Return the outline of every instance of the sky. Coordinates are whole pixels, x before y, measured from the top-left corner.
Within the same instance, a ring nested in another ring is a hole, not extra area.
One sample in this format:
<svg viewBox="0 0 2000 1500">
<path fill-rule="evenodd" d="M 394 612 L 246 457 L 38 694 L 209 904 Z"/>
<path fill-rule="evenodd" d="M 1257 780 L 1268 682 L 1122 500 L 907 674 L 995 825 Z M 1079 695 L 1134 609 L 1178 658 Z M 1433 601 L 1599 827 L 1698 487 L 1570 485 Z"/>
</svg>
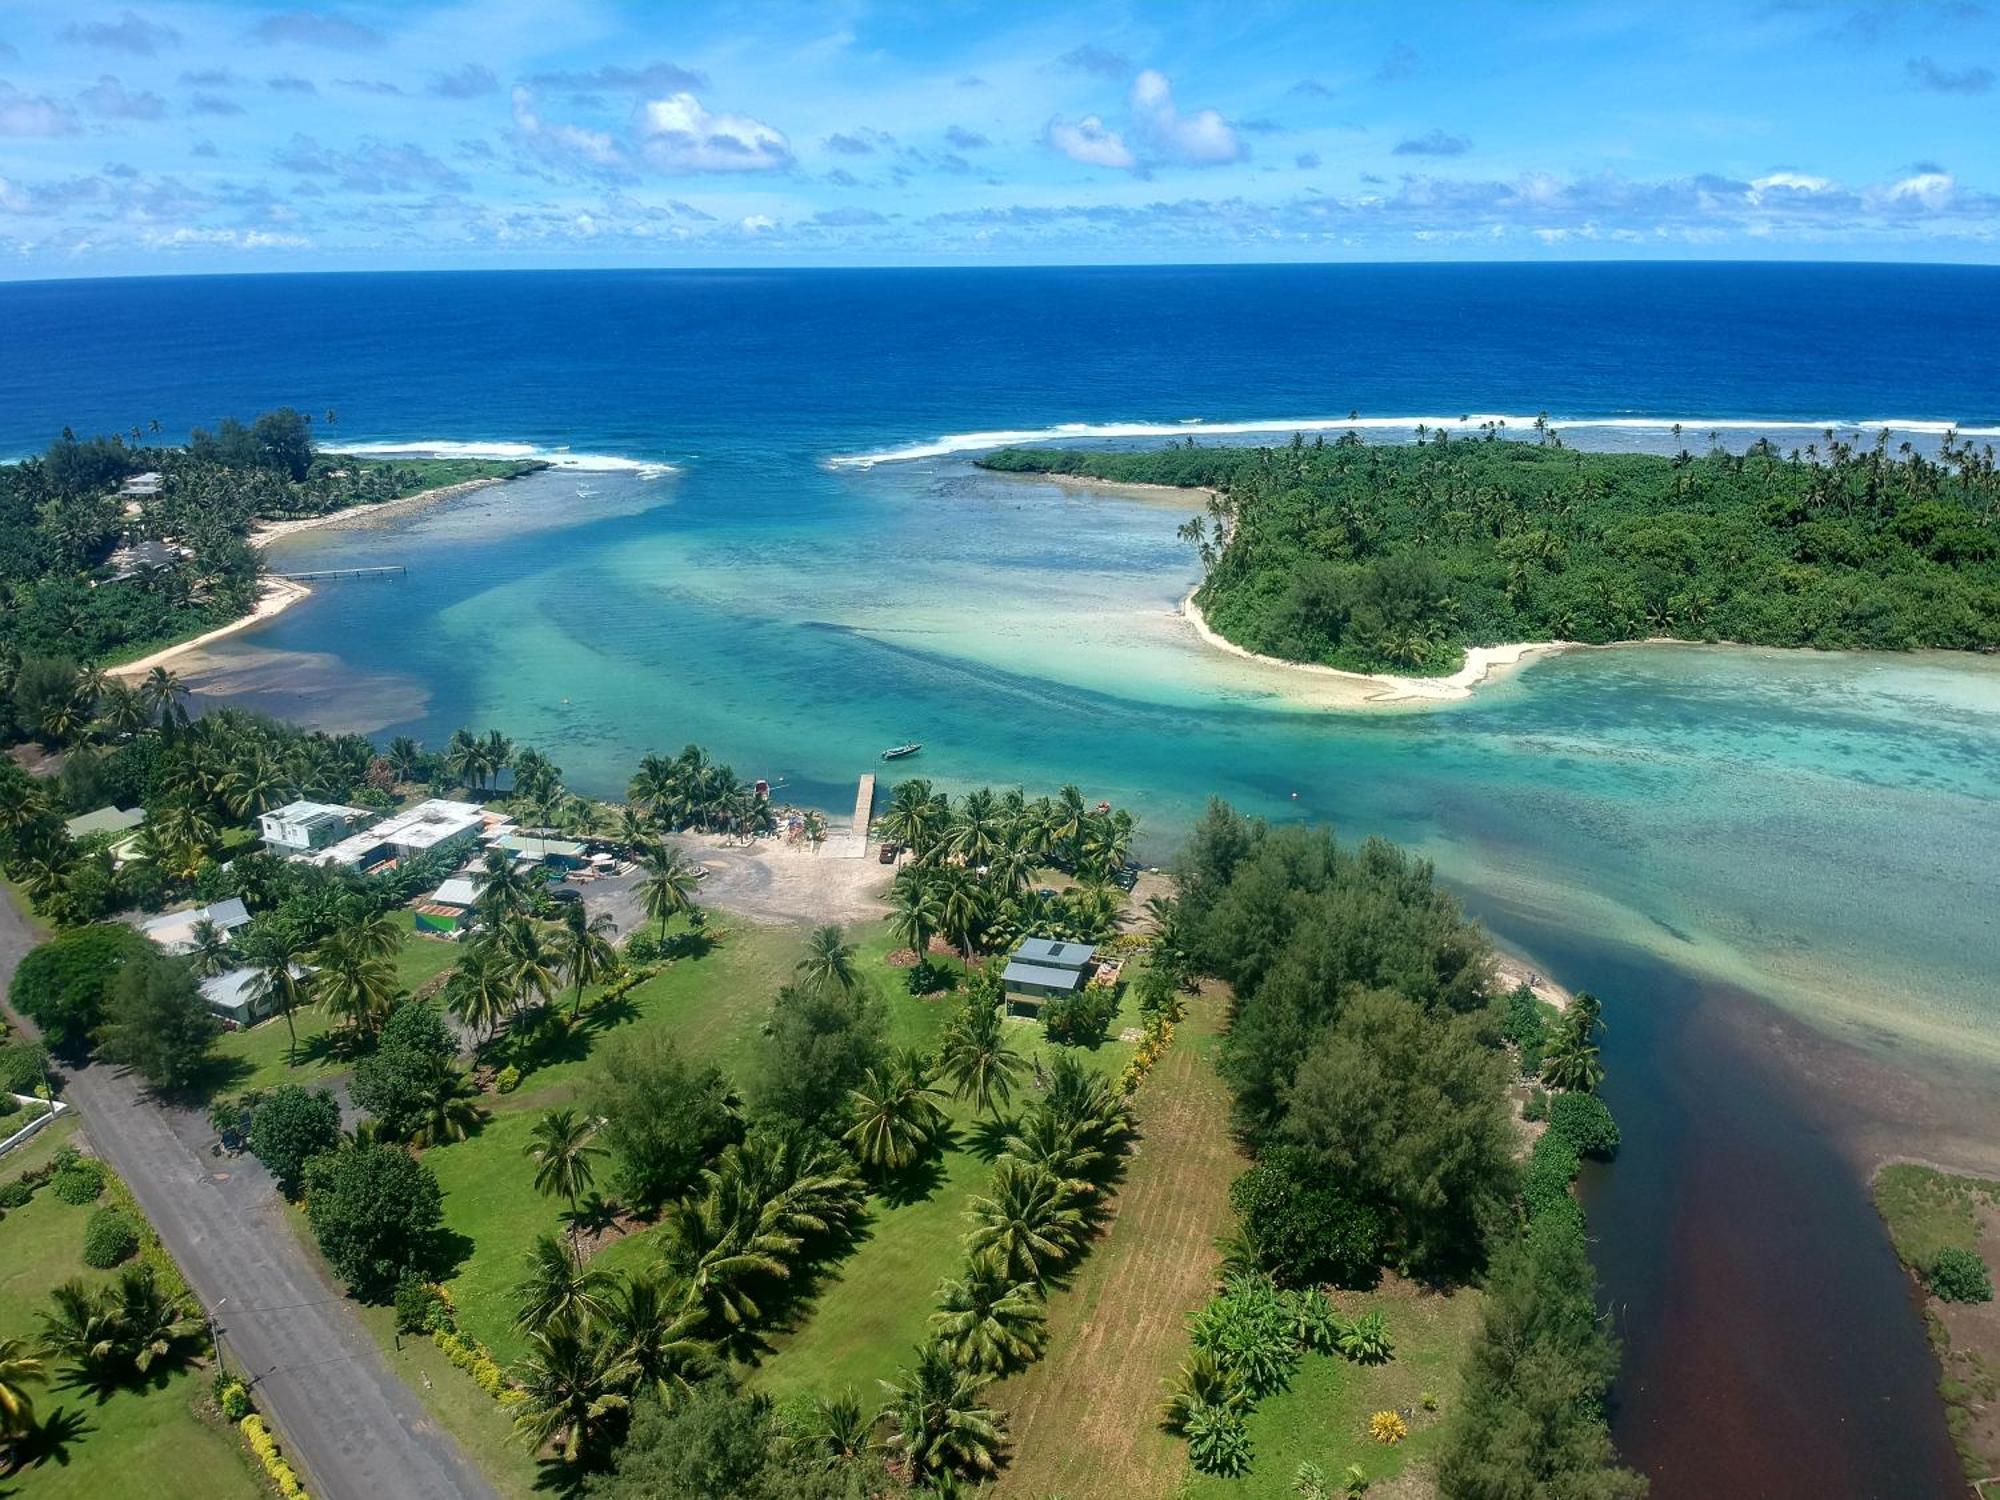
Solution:
<svg viewBox="0 0 2000 1500">
<path fill-rule="evenodd" d="M 827 0 L 814 4 L 519 0 L 305 6 L 256 0 L 0 0 L 0 279 L 234 271 L 477 267 L 996 264 L 1642 258 L 2000 261 L 2000 1 L 1633 3 L 1005 3 Z"/>
</svg>

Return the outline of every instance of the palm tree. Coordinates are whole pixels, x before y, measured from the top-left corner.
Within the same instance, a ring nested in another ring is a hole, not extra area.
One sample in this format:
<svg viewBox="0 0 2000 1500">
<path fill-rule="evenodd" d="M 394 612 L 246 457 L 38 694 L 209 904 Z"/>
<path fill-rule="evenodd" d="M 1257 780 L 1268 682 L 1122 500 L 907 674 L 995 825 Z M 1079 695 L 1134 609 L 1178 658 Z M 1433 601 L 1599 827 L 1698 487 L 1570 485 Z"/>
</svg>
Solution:
<svg viewBox="0 0 2000 1500">
<path fill-rule="evenodd" d="M 177 1346 L 197 1335 L 205 1327 L 202 1318 L 191 1316 L 178 1300 L 160 1286 L 151 1263 L 140 1263 L 123 1269 L 112 1287 L 104 1295 L 116 1323 L 120 1351 L 139 1377 L 149 1374 L 154 1364 L 171 1357 Z"/>
<path fill-rule="evenodd" d="M 701 875 L 698 867 L 691 865 L 677 849 L 665 844 L 656 844 L 639 853 L 638 859 L 645 873 L 637 888 L 643 910 L 648 918 L 658 922 L 660 940 L 664 940 L 669 920 L 694 909 L 693 893 Z"/>
<path fill-rule="evenodd" d="M 245 958 L 254 972 L 250 994 L 259 1007 L 274 1006 L 282 1011 L 287 1024 L 289 1041 L 287 1066 L 296 1065 L 296 1035 L 293 1012 L 306 993 L 308 976 L 302 962 L 313 952 L 296 929 L 288 921 L 266 920 L 249 929 L 251 936 L 242 945 Z"/>
<path fill-rule="evenodd" d="M 491 936 L 491 942 L 505 960 L 516 1009 L 545 1002 L 555 990 L 557 980 L 537 924 L 525 915 L 515 915 L 504 920 Z"/>
<path fill-rule="evenodd" d="M 386 753 L 386 758 L 393 774 L 398 782 L 407 783 L 416 781 L 424 763 L 424 753 L 419 742 L 408 736 L 397 736 L 391 741 Z"/>
<path fill-rule="evenodd" d="M 609 1272 L 583 1263 L 572 1248 L 556 1235 L 543 1233 L 525 1257 L 529 1272 L 516 1287 L 516 1327 L 531 1333 L 561 1322 L 584 1326 L 602 1318 L 613 1279 Z"/>
<path fill-rule="evenodd" d="M 632 1368 L 635 1385 L 641 1390 L 650 1388 L 669 1408 L 716 1366 L 713 1346 L 697 1335 L 704 1315 L 676 1289 L 670 1289 L 655 1275 L 643 1273 L 630 1276 L 607 1301 L 601 1321 L 620 1355 Z"/>
<path fill-rule="evenodd" d="M 968 1212 L 974 1226 L 965 1241 L 970 1254 L 992 1253 L 1007 1273 L 1043 1286 L 1049 1270 L 1068 1261 L 1079 1247 L 1086 1225 L 1081 1211 L 1068 1202 L 1060 1181 L 1047 1170 L 1003 1155 L 997 1164 L 989 1194 L 972 1199 Z"/>
<path fill-rule="evenodd" d="M 631 1406 L 623 1389 L 633 1380 L 633 1370 L 608 1331 L 560 1320 L 529 1334 L 529 1353 L 520 1366 L 522 1401 L 514 1429 L 538 1448 L 552 1441 L 561 1445 L 565 1461 L 575 1466 L 602 1450 Z"/>
<path fill-rule="evenodd" d="M 738 1174 L 719 1174 L 710 1178 L 705 1196 L 684 1199 L 670 1210 L 660 1230 L 663 1263 L 669 1274 L 684 1282 L 691 1305 L 701 1309 L 704 1328 L 719 1333 L 755 1324 L 763 1314 L 749 1286 L 755 1277 L 788 1280 L 799 1240 L 764 1222 L 762 1208 Z"/>
<path fill-rule="evenodd" d="M 518 868 L 513 854 L 508 850 L 494 848 L 488 850 L 481 865 L 480 886 L 474 902 L 479 914 L 494 923 L 525 911 L 528 900 L 528 884 Z"/>
<path fill-rule="evenodd" d="M 221 974 L 233 966 L 235 957 L 229 933 L 212 920 L 204 918 L 194 923 L 190 931 L 188 957 L 191 968 L 198 978 L 208 978 Z"/>
<path fill-rule="evenodd" d="M 914 1477 L 920 1480 L 947 1473 L 975 1472 L 990 1473 L 995 1469 L 1004 1437 L 1000 1413 L 979 1404 L 978 1397 L 991 1378 L 957 1366 L 937 1343 L 918 1347 L 914 1366 L 900 1370 L 897 1382 L 881 1382 L 889 1398 L 881 1415 L 894 1427 L 887 1445 L 902 1456 Z"/>
<path fill-rule="evenodd" d="M 558 966 L 573 988 L 573 1017 L 580 1015 L 582 993 L 587 985 L 604 982 L 618 966 L 617 952 L 610 939 L 616 931 L 615 920 L 607 913 L 590 916 L 581 902 L 574 902 L 565 911 L 563 930 L 557 940 L 555 949 Z"/>
<path fill-rule="evenodd" d="M 487 1113 L 479 1102 L 479 1091 L 468 1076 L 446 1059 L 436 1059 L 429 1074 L 424 1080 L 417 1122 L 409 1137 L 410 1144 L 420 1149 L 463 1141 L 484 1122 Z"/>
<path fill-rule="evenodd" d="M 892 792 L 889 805 L 881 820 L 882 831 L 887 838 L 902 843 L 913 855 L 922 858 L 936 829 L 936 818 L 933 809 L 934 794 L 930 783 L 922 778 L 913 778 L 897 784 Z"/>
<path fill-rule="evenodd" d="M 1010 1278 L 994 1254 L 972 1257 L 959 1280 L 945 1280 L 940 1291 L 939 1310 L 929 1317 L 935 1340 L 959 1367 L 984 1375 L 999 1375 L 1025 1366 L 1038 1357 L 1047 1336 L 1045 1314 L 1033 1285 Z"/>
<path fill-rule="evenodd" d="M 1063 1119 L 1045 1106 L 1029 1110 L 1005 1143 L 1007 1154 L 1027 1166 L 1042 1168 L 1056 1178 L 1067 1201 L 1080 1202 L 1097 1194 L 1097 1174 L 1107 1158 L 1106 1153 L 1085 1142 L 1077 1125 Z"/>
<path fill-rule="evenodd" d="M 594 1184 L 593 1159 L 604 1153 L 592 1143 L 597 1124 L 574 1109 L 548 1110 L 532 1129 L 524 1154 L 536 1163 L 534 1186 L 543 1196 L 564 1196 L 571 1206 L 573 1238 L 578 1199 Z"/>
<path fill-rule="evenodd" d="M 147 727 L 151 721 L 151 712 L 142 688 L 123 679 L 113 679 L 108 683 L 99 703 L 100 718 L 105 728 L 113 735 L 122 738 L 129 738 Z"/>
<path fill-rule="evenodd" d="M 938 929 L 941 919 L 938 897 L 930 872 L 922 869 L 910 869 L 899 874 L 892 895 L 894 906 L 891 919 L 891 933 L 915 953 L 920 964 L 925 961 L 931 939 Z"/>
<path fill-rule="evenodd" d="M 997 1007 L 983 1000 L 970 1003 L 942 1039 L 939 1056 L 939 1073 L 952 1082 L 954 1099 L 972 1099 L 976 1113 L 997 1113 L 996 1100 L 1000 1106 L 1010 1102 L 1014 1080 L 1027 1071 L 1027 1062 L 1009 1046 Z"/>
<path fill-rule="evenodd" d="M 47 1374 L 45 1361 L 31 1352 L 31 1346 L 26 1339 L 11 1337 L 0 1339 L 0 1442 L 21 1437 L 32 1429 L 34 1421 L 34 1404 L 26 1389 L 29 1384 L 45 1382 Z"/>
<path fill-rule="evenodd" d="M 863 1166 L 896 1173 L 908 1167 L 928 1149 L 945 1118 L 935 1101 L 945 1095 L 929 1084 L 928 1069 L 917 1055 L 907 1052 L 892 1058 L 883 1069 L 868 1068 L 861 1085 L 851 1091 L 853 1123 L 844 1136 Z"/>
<path fill-rule="evenodd" d="M 56 1286 L 51 1292 L 49 1306 L 37 1314 L 43 1326 L 41 1345 L 48 1357 L 64 1360 L 81 1384 L 108 1385 L 118 1379 L 118 1326 L 106 1302 L 81 1280 L 71 1279 Z"/>
<path fill-rule="evenodd" d="M 147 706 L 165 729 L 187 722 L 182 702 L 188 695 L 188 691 L 178 675 L 162 666 L 155 666 L 148 673 L 140 688 Z"/>
<path fill-rule="evenodd" d="M 804 954 L 795 966 L 795 973 L 804 984 L 817 989 L 837 991 L 844 994 L 852 990 L 856 981 L 854 966 L 856 947 L 845 942 L 842 927 L 832 924 L 815 927 L 807 941 Z"/>
<path fill-rule="evenodd" d="M 472 790 L 479 780 L 481 759 L 479 743 L 463 727 L 452 732 L 442 755 L 442 768 L 458 783 Z"/>
<path fill-rule="evenodd" d="M 796 1449 L 818 1455 L 831 1463 L 842 1463 L 859 1457 L 871 1447 L 875 1420 L 865 1414 L 860 1398 L 850 1387 L 833 1397 L 814 1396 L 809 1417 L 794 1440 Z"/>
<path fill-rule="evenodd" d="M 1003 845 L 1003 825 L 998 800 L 990 789 L 981 788 L 964 795 L 946 838 L 948 850 L 970 867 L 984 866 Z"/>
<path fill-rule="evenodd" d="M 248 817 L 262 812 L 277 804 L 284 797 L 286 785 L 283 771 L 266 752 L 259 750 L 236 761 L 222 779 L 221 792 L 229 808 L 237 817 Z"/>
<path fill-rule="evenodd" d="M 387 1014 L 398 990 L 396 970 L 390 960 L 370 950 L 365 934 L 358 928 L 338 930 L 323 941 L 313 954 L 317 966 L 308 985 L 313 995 L 330 1013 L 363 1035 L 372 1035 Z"/>
<path fill-rule="evenodd" d="M 939 871 L 933 888 L 936 892 L 939 927 L 958 944 L 968 967 L 973 961 L 973 938 L 984 925 L 988 908 L 986 893 L 981 884 L 963 866 L 947 866 Z"/>
<path fill-rule="evenodd" d="M 1598 1046 L 1590 1039 L 1592 1029 L 1589 1024 L 1575 1024 L 1567 1021 L 1558 1028 L 1545 1053 L 1542 1075 L 1543 1081 L 1552 1087 L 1583 1092 L 1593 1092 L 1605 1075 Z"/>
<path fill-rule="evenodd" d="M 512 968 L 504 954 L 488 941 L 471 944 L 444 988 L 446 1009 L 464 1026 L 490 1040 L 512 1008 L 515 993 Z"/>
</svg>

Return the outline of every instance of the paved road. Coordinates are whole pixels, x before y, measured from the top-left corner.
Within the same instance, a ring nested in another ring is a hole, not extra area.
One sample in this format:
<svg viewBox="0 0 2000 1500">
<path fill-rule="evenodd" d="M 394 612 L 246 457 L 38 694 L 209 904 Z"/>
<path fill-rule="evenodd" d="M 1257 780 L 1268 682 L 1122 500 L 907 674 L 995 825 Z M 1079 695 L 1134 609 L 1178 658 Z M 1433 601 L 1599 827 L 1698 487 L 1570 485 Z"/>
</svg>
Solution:
<svg viewBox="0 0 2000 1500">
<path fill-rule="evenodd" d="M 251 1376 L 258 1401 L 314 1496 L 327 1500 L 491 1500 L 495 1493 L 388 1366 L 349 1305 L 288 1226 L 275 1188 L 254 1158 L 211 1158 L 206 1120 L 189 1111 L 163 1109 L 143 1096 L 135 1081 L 109 1066 L 93 1065 L 71 1074 L 66 1096 L 82 1118 L 94 1146 L 129 1184 L 195 1291 L 219 1324 L 224 1353 L 233 1368 Z M 0 892 L 0 995 L 34 938 L 9 896 Z"/>
</svg>

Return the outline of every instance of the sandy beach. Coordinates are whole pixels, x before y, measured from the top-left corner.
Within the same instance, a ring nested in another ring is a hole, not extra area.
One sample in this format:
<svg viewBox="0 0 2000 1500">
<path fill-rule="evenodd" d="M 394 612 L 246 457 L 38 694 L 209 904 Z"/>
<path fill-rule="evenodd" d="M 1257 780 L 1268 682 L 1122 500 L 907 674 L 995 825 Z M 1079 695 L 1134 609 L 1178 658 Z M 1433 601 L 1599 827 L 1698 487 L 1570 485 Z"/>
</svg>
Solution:
<svg viewBox="0 0 2000 1500">
<path fill-rule="evenodd" d="M 152 669 L 197 651 L 209 643 L 267 621 L 310 595 L 311 590 L 302 583 L 276 578 L 266 578 L 259 602 L 251 612 L 221 627 L 152 653 L 137 660 L 109 669 L 108 675 L 121 678 L 142 676 Z"/>
<path fill-rule="evenodd" d="M 1476 688 L 1538 658 L 1580 648 L 1583 643 L 1555 641 L 1467 648 L 1461 669 L 1447 677 L 1422 677 L 1359 673 L 1313 663 L 1302 663 L 1253 652 L 1225 639 L 1208 624 L 1190 590 L 1179 611 L 1204 643 L 1243 659 L 1327 679 L 1330 685 L 1351 685 L 1349 692 L 1335 691 L 1331 696 L 1331 706 L 1350 707 L 1391 706 L 1460 701 L 1470 697 Z"/>
<path fill-rule="evenodd" d="M 252 547 L 262 549 L 281 538 L 312 529 L 362 526 L 378 517 L 408 513 L 495 484 L 507 482 L 502 475 L 469 480 L 424 491 L 403 498 L 372 504 L 350 506 L 327 514 L 290 520 L 261 523 L 253 528 L 247 539 Z"/>
</svg>

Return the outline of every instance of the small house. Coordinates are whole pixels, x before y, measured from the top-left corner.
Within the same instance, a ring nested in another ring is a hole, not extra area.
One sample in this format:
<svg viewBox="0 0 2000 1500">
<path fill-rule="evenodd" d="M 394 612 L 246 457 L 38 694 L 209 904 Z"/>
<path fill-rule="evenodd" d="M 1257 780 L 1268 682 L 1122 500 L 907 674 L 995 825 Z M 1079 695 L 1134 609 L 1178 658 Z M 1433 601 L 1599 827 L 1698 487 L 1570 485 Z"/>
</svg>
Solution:
<svg viewBox="0 0 2000 1500">
<path fill-rule="evenodd" d="M 107 806 L 66 820 L 64 827 L 71 840 L 79 841 L 95 836 L 116 836 L 128 833 L 142 826 L 147 819 L 143 808 L 121 809 L 112 806 Z"/>
<path fill-rule="evenodd" d="M 202 980 L 199 987 L 202 997 L 213 1014 L 240 1028 L 246 1028 L 269 1016 L 275 1007 L 270 1001 L 262 996 L 258 982 L 259 971 L 249 968 L 239 968 Z"/>
<path fill-rule="evenodd" d="M 1096 953 L 1095 945 L 1069 941 L 1032 937 L 1023 939 L 1010 956 L 1002 974 L 1003 995 L 1008 1008 L 1017 1014 L 1038 1015 L 1048 1001 L 1073 996 L 1089 981 Z"/>
<path fill-rule="evenodd" d="M 207 920 L 226 935 L 245 925 L 252 919 L 240 898 L 230 898 L 210 905 L 163 914 L 140 923 L 140 931 L 168 954 L 186 954 L 195 946 L 194 929 Z"/>
<path fill-rule="evenodd" d="M 467 930 L 474 921 L 478 887 L 473 877 L 455 876 L 446 880 L 427 898 L 413 909 L 414 928 L 417 932 L 446 937 L 457 937 Z"/>
<path fill-rule="evenodd" d="M 587 848 L 580 842 L 513 832 L 492 841 L 492 847 L 506 850 L 517 857 L 551 869 L 565 871 L 580 868 L 587 860 Z"/>
</svg>

